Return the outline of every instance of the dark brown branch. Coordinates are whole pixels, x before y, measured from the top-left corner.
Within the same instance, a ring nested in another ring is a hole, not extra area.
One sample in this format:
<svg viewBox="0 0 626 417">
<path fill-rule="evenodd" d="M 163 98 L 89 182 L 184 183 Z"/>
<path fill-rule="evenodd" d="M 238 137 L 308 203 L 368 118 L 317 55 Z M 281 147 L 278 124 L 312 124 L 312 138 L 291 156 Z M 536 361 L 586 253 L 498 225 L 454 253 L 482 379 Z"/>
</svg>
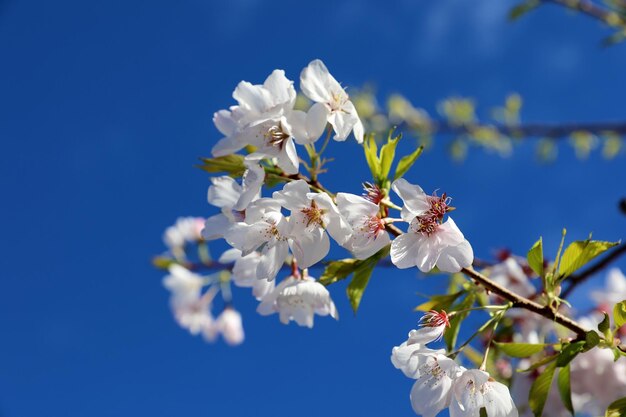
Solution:
<svg viewBox="0 0 626 417">
<path fill-rule="evenodd" d="M 575 288 L 579 285 L 598 272 L 604 269 L 608 265 L 622 255 L 626 253 L 626 243 L 623 243 L 613 249 L 609 254 L 599 261 L 585 270 L 578 274 L 571 276 L 565 281 L 571 283 L 562 293 L 560 297 L 564 299 L 568 297 Z"/>
</svg>

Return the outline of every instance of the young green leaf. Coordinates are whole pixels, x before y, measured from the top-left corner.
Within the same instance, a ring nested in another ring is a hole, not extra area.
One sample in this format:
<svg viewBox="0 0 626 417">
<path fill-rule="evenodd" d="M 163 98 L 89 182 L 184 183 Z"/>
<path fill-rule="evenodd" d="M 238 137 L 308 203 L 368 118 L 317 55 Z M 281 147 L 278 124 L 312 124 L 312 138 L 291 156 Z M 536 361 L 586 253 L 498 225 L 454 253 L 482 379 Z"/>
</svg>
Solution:
<svg viewBox="0 0 626 417">
<path fill-rule="evenodd" d="M 381 147 L 380 156 L 380 167 L 379 176 L 377 179 L 381 182 L 387 179 L 393 162 L 398 141 L 401 139 L 401 134 L 393 138 L 391 137 L 393 130 L 389 132 L 389 134 L 387 143 Z"/>
<path fill-rule="evenodd" d="M 621 417 L 626 416 L 626 397 L 617 400 L 610 404 L 606 410 L 605 417 Z"/>
<path fill-rule="evenodd" d="M 236 154 L 232 154 L 230 155 L 213 158 L 200 158 L 203 164 L 198 166 L 201 169 L 210 173 L 217 173 L 224 172 L 236 177 L 242 176 L 246 169 L 244 165 L 244 156 Z"/>
<path fill-rule="evenodd" d="M 528 0 L 514 6 L 509 12 L 509 19 L 513 21 L 519 18 L 525 14 L 539 6 L 542 3 L 538 0 Z"/>
<path fill-rule="evenodd" d="M 453 351 L 455 346 L 462 321 L 466 318 L 470 311 L 464 311 L 454 315 L 450 322 L 450 326 L 444 334 L 444 340 L 449 351 Z M 472 307 L 475 301 L 475 293 L 468 293 L 466 297 L 453 308 L 452 311 L 459 311 L 466 310 Z"/>
<path fill-rule="evenodd" d="M 326 267 L 319 280 L 323 285 L 328 285 L 347 278 L 351 274 L 360 266 L 363 261 L 348 258 L 350 259 L 337 260 L 329 262 Z"/>
<path fill-rule="evenodd" d="M 420 311 L 427 312 L 433 310 L 449 310 L 449 308 L 456 300 L 460 295 L 465 293 L 465 291 L 458 291 L 458 292 L 450 294 L 439 295 L 431 296 L 429 301 L 424 302 L 415 308 L 416 311 Z"/>
<path fill-rule="evenodd" d="M 560 369 L 557 378 L 557 384 L 562 401 L 565 407 L 574 415 L 574 410 L 571 397 L 570 370 L 570 364 Z"/>
<path fill-rule="evenodd" d="M 401 158 L 396 167 L 394 176 L 394 180 L 403 177 L 413 165 L 422 153 L 424 149 L 424 145 L 421 145 L 412 153 Z"/>
<path fill-rule="evenodd" d="M 584 349 L 589 350 L 593 348 L 599 344 L 600 342 L 600 337 L 597 332 L 596 332 L 592 330 L 586 333 Z"/>
<path fill-rule="evenodd" d="M 613 317 L 615 325 L 616 330 L 621 328 L 626 322 L 626 300 L 616 303 L 613 309 Z"/>
<path fill-rule="evenodd" d="M 502 343 L 494 342 L 495 345 L 503 352 L 507 355 L 512 357 L 519 358 L 524 358 L 529 357 L 540 352 L 544 350 L 547 345 L 545 344 L 519 343 Z"/>
<path fill-rule="evenodd" d="M 602 334 L 606 335 L 610 330 L 610 320 L 609 316 L 606 312 L 602 312 L 604 316 L 602 321 L 598 324 L 598 329 Z"/>
<path fill-rule="evenodd" d="M 530 390 L 528 399 L 529 405 L 534 414 L 535 417 L 541 417 L 552 383 L 556 367 L 556 363 L 551 363 L 537 378 L 533 383 Z"/>
<path fill-rule="evenodd" d="M 567 277 L 593 259 L 607 250 L 619 244 L 619 242 L 596 241 L 588 239 L 584 241 L 575 241 L 568 246 L 563 253 L 559 267 L 559 274 L 563 277 Z"/>
<path fill-rule="evenodd" d="M 364 140 L 363 144 L 366 160 L 372 174 L 373 178 L 378 179 L 380 176 L 381 167 L 381 163 L 378 156 L 378 148 L 373 134 L 371 134 Z"/>
<path fill-rule="evenodd" d="M 564 367 L 572 361 L 577 355 L 583 351 L 586 343 L 586 341 L 578 341 L 580 342 L 570 343 L 565 345 L 557 357 L 556 366 L 560 367 Z"/>
<path fill-rule="evenodd" d="M 346 290 L 351 306 L 355 314 L 358 309 L 364 292 L 368 284 L 370 278 L 372 274 L 375 264 L 369 267 L 363 268 L 358 269 L 354 274 L 352 280 L 348 286 Z"/>
<path fill-rule="evenodd" d="M 544 260 L 542 242 L 541 236 L 538 241 L 534 244 L 528 252 L 527 257 L 528 264 L 531 268 L 538 276 L 543 277 L 544 269 Z"/>
</svg>

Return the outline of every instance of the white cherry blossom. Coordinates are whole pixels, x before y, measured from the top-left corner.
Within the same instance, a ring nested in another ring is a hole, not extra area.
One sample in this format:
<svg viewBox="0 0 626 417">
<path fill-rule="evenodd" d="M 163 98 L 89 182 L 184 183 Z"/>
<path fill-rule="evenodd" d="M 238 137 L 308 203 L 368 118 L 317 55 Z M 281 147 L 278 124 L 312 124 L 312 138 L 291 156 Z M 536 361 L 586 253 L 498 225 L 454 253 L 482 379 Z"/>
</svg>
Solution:
<svg viewBox="0 0 626 417">
<path fill-rule="evenodd" d="M 273 291 L 263 298 L 256 311 L 262 315 L 270 315 L 278 312 L 281 323 L 286 324 L 293 320 L 300 326 L 313 327 L 315 314 L 322 316 L 329 315 L 338 320 L 338 313 L 327 289 L 321 284 L 311 277 L 298 277 L 290 276 L 277 285 Z"/>
<path fill-rule="evenodd" d="M 214 116 L 214 123 L 220 132 L 225 135 L 213 148 L 212 152 L 214 156 L 223 156 L 234 153 L 248 145 L 257 143 L 259 139 L 256 135 L 258 131 L 258 125 L 271 120 L 277 121 L 291 111 L 295 102 L 296 94 L 292 81 L 287 79 L 283 70 L 274 70 L 262 85 L 254 85 L 246 81 L 240 82 L 233 93 L 233 98 L 239 103 L 228 110 L 218 111 Z"/>
<path fill-rule="evenodd" d="M 488 373 L 477 369 L 466 370 L 454 381 L 453 390 L 453 395 L 450 404 L 450 417 L 479 417 L 481 408 L 485 407 L 488 417 L 518 417 L 518 411 L 512 399 L 508 388 L 503 384 L 494 380 Z"/>
<path fill-rule="evenodd" d="M 182 251 L 186 243 L 196 242 L 202 238 L 201 234 L 204 224 L 204 219 L 197 217 L 179 217 L 174 225 L 168 227 L 163 234 L 163 241 L 168 248 L 174 252 Z"/>
<path fill-rule="evenodd" d="M 289 233 L 291 240 L 291 247 L 300 268 L 307 268 L 323 259 L 328 253 L 330 246 L 330 241 L 327 232 L 340 244 L 344 243 L 350 235 L 351 230 L 349 225 L 341 215 L 329 196 L 325 193 L 311 193 L 308 184 L 302 180 L 297 180 L 286 184 L 281 191 L 274 192 L 273 199 L 291 212 L 289 220 L 291 227 Z"/>
<path fill-rule="evenodd" d="M 222 238 L 230 226 L 236 222 L 243 221 L 246 207 L 253 201 L 259 198 L 260 191 L 264 181 L 265 176 L 265 172 L 263 167 L 257 163 L 250 161 L 246 161 L 245 164 L 247 168 L 242 177 L 242 185 L 238 184 L 232 177 L 226 176 L 215 177 L 211 178 L 211 185 L 208 190 L 207 197 L 209 204 L 221 208 L 221 213 L 210 217 L 206 220 L 202 233 L 202 237 L 207 240 L 213 240 Z"/>
<path fill-rule="evenodd" d="M 280 204 L 272 199 L 262 198 L 250 204 L 246 210 L 245 221 L 235 223 L 226 231 L 225 238 L 230 245 L 242 252 L 242 256 L 246 256 L 257 250 L 260 254 L 256 272 L 257 279 L 273 280 L 284 263 L 289 251 L 289 237 L 290 225 L 281 212 Z"/>
<path fill-rule="evenodd" d="M 315 103 L 312 108 L 311 111 L 318 115 L 324 112 L 326 115 L 323 125 L 328 121 L 332 126 L 335 132 L 334 139 L 338 141 L 344 141 L 352 131 L 356 139 L 360 144 L 363 141 L 364 131 L 363 125 L 353 104 L 350 100 L 348 95 L 338 82 L 329 72 L 327 68 L 321 60 L 317 59 L 309 64 L 301 73 L 300 80 L 300 86 L 304 94 Z"/>
<path fill-rule="evenodd" d="M 216 319 L 214 325 L 208 328 L 203 334 L 208 341 L 214 341 L 219 333 L 220 333 L 226 343 L 232 346 L 241 344 L 244 340 L 245 337 L 243 328 L 241 314 L 231 307 L 226 307 L 220 315 Z"/>
<path fill-rule="evenodd" d="M 604 290 L 597 290 L 592 292 L 591 297 L 601 308 L 607 311 L 612 311 L 614 304 L 626 300 L 626 276 L 617 268 L 611 268 L 608 273 Z"/>
<path fill-rule="evenodd" d="M 243 287 L 251 287 L 254 296 L 258 301 L 275 288 L 275 281 L 270 281 L 266 279 L 257 279 L 257 270 L 261 257 L 259 253 L 255 251 L 245 256 L 242 256 L 242 251 L 232 248 L 223 253 L 218 260 L 220 263 L 227 264 L 234 263 L 231 273 L 232 281 L 236 286 Z"/>
<path fill-rule="evenodd" d="M 400 345 L 392 349 L 391 361 L 394 366 L 405 374 L 408 378 L 417 378 L 419 375 L 419 368 L 421 364 L 428 356 L 436 353 L 443 354 L 445 350 L 433 350 L 425 346 L 426 344 L 440 339 L 449 323 L 448 317 L 445 312 L 440 312 L 432 311 L 423 316 L 420 322 L 422 327 L 417 330 L 411 330 L 408 335 L 408 339 Z"/>
<path fill-rule="evenodd" d="M 402 213 L 403 219 L 410 222 L 409 230 L 404 234 L 394 239 L 391 246 L 391 260 L 398 268 L 403 269 L 416 266 L 423 272 L 428 272 L 436 266 L 443 272 L 459 272 L 462 268 L 470 266 L 473 260 L 473 249 L 451 218 L 441 223 L 444 216 L 450 209 L 447 196 L 426 196 L 418 186 L 411 185 L 404 178 L 396 181 L 392 185 L 393 190 L 401 197 L 404 202 Z"/>
<path fill-rule="evenodd" d="M 489 278 L 499 284 L 524 297 L 532 296 L 537 291 L 518 262 L 512 257 L 508 257 L 503 261 L 489 268 Z"/>
<path fill-rule="evenodd" d="M 342 216 L 346 219 L 352 230 L 350 238 L 342 245 L 347 249 L 358 259 L 366 259 L 373 255 L 391 242 L 389 235 L 385 229 L 385 224 L 379 214 L 379 206 L 364 198 L 353 194 L 343 193 L 338 193 L 336 197 L 337 207 Z"/>
<path fill-rule="evenodd" d="M 438 352 L 431 352 L 433 353 L 424 354 L 418 368 L 416 379 L 411 391 L 410 398 L 413 409 L 416 413 L 424 417 L 434 417 L 441 411 L 449 406 L 451 400 L 453 383 L 458 374 L 464 369 L 453 360 Z"/>
<path fill-rule="evenodd" d="M 170 291 L 171 297 L 170 301 L 173 307 L 186 304 L 199 298 L 202 289 L 206 284 L 206 280 L 199 275 L 178 264 L 173 264 L 168 267 L 169 274 L 163 280 L 164 287 Z"/>
</svg>

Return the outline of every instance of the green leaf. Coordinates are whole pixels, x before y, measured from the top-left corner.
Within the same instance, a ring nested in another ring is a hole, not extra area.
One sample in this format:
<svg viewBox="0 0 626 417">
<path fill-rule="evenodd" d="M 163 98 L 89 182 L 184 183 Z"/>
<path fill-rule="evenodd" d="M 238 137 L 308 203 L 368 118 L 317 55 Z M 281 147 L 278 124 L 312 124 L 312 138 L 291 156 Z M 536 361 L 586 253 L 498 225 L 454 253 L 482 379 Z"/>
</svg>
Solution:
<svg viewBox="0 0 626 417">
<path fill-rule="evenodd" d="M 458 297 L 466 292 L 464 291 L 458 291 L 458 292 L 450 294 L 439 295 L 431 296 L 429 300 L 421 304 L 414 309 L 417 311 L 422 311 L 427 312 L 433 310 L 449 310 L 450 306 L 454 303 Z"/>
<path fill-rule="evenodd" d="M 557 378 L 557 384 L 562 401 L 565 407 L 574 415 L 574 410 L 571 397 L 570 370 L 570 364 L 560 369 Z"/>
<path fill-rule="evenodd" d="M 607 250 L 619 244 L 619 242 L 594 241 L 589 239 L 584 241 L 575 241 L 568 246 L 563 253 L 559 267 L 559 274 L 564 277 L 567 277 L 593 259 Z"/>
<path fill-rule="evenodd" d="M 528 252 L 527 257 L 528 264 L 531 268 L 538 276 L 543 277 L 544 269 L 544 260 L 542 242 L 541 236 L 538 241 L 534 244 Z"/>
<path fill-rule="evenodd" d="M 319 280 L 320 283 L 324 285 L 329 285 L 346 278 L 356 270 L 363 262 L 362 260 L 352 259 L 344 259 L 342 260 L 332 261 L 328 263 Z"/>
<path fill-rule="evenodd" d="M 565 345 L 557 357 L 556 366 L 560 367 L 564 367 L 572 361 L 577 355 L 583 351 L 586 343 L 586 341 L 578 341 L 580 342 L 570 343 Z"/>
<path fill-rule="evenodd" d="M 233 176 L 242 176 L 246 169 L 244 165 L 244 156 L 236 154 L 232 154 L 230 155 L 213 158 L 200 158 L 203 164 L 198 166 L 201 169 L 210 173 L 218 173 L 225 172 Z"/>
<path fill-rule="evenodd" d="M 584 349 L 589 350 L 593 348 L 599 344 L 601 340 L 600 337 L 597 332 L 596 332 L 592 330 L 586 333 Z"/>
<path fill-rule="evenodd" d="M 425 146 L 421 145 L 412 153 L 401 158 L 396 167 L 394 176 L 394 180 L 395 180 L 404 176 L 423 152 Z"/>
<path fill-rule="evenodd" d="M 379 178 L 381 169 L 381 163 L 378 156 L 378 150 L 376 142 L 373 134 L 370 134 L 364 141 L 363 146 L 367 163 L 369 167 L 373 177 L 375 179 Z"/>
<path fill-rule="evenodd" d="M 626 397 L 617 400 L 610 404 L 606 410 L 605 417 L 622 417 L 626 415 Z"/>
<path fill-rule="evenodd" d="M 386 144 L 381 147 L 380 156 L 380 167 L 379 176 L 378 180 L 382 182 L 387 179 L 395 156 L 395 151 L 399 140 L 402 136 L 401 134 L 393 138 L 391 136 L 393 132 L 393 128 L 389 133 L 388 139 Z"/>
<path fill-rule="evenodd" d="M 352 280 L 348 286 L 346 291 L 351 305 L 355 315 L 358 309 L 364 292 L 367 286 L 375 265 L 370 266 L 372 267 L 362 268 L 356 271 L 355 272 Z"/>
<path fill-rule="evenodd" d="M 444 334 L 444 340 L 449 351 L 453 351 L 456 344 L 462 321 L 469 315 L 469 311 L 465 311 L 454 315 L 450 322 L 450 326 Z M 475 293 L 468 293 L 466 297 L 454 307 L 451 311 L 455 311 L 466 310 L 472 307 L 475 301 Z"/>
<path fill-rule="evenodd" d="M 598 324 L 598 329 L 601 333 L 606 335 L 608 331 L 609 333 L 610 327 L 610 321 L 609 316 L 606 312 L 602 312 L 604 316 L 603 320 Z"/>
<path fill-rule="evenodd" d="M 539 0 L 529 0 L 516 5 L 509 12 L 509 19 L 512 21 L 516 20 L 525 14 L 539 6 L 541 4 Z"/>
<path fill-rule="evenodd" d="M 502 343 L 494 342 L 495 345 L 506 354 L 511 357 L 520 358 L 526 358 L 543 351 L 548 344 L 517 343 Z"/>
<path fill-rule="evenodd" d="M 551 363 L 537 378 L 533 383 L 530 390 L 528 399 L 529 405 L 534 414 L 535 417 L 541 417 L 552 383 L 556 367 L 556 363 Z"/>
<path fill-rule="evenodd" d="M 616 330 L 621 328 L 626 322 L 626 300 L 616 303 L 613 309 L 613 317 L 615 325 Z"/>
</svg>

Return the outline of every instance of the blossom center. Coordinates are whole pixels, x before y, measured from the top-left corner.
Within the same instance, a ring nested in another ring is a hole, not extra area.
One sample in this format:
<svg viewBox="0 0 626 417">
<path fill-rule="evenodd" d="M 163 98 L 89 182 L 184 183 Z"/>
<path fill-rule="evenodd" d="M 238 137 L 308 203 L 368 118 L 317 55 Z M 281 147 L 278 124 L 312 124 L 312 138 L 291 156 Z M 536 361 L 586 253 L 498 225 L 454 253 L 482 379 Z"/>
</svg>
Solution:
<svg viewBox="0 0 626 417">
<path fill-rule="evenodd" d="M 438 327 L 444 325 L 450 328 L 449 316 L 444 310 L 440 311 L 432 310 L 422 316 L 420 320 L 420 326 L 425 327 Z"/>
<path fill-rule="evenodd" d="M 279 123 L 278 125 L 274 125 L 270 127 L 264 135 L 267 145 L 272 147 L 276 147 L 282 149 L 286 140 L 290 137 L 290 134 L 284 131 L 282 124 Z"/>
<path fill-rule="evenodd" d="M 301 213 L 305 216 L 306 220 L 306 226 L 308 227 L 312 225 L 316 225 L 324 228 L 323 216 L 326 211 L 318 207 L 314 200 L 312 201 L 310 206 L 301 209 Z"/>
<path fill-rule="evenodd" d="M 376 238 L 381 232 L 385 230 L 385 223 L 380 217 L 376 216 L 372 216 L 370 217 L 366 217 L 363 222 L 360 230 L 369 238 L 372 239 Z"/>
<path fill-rule="evenodd" d="M 370 182 L 366 182 L 362 184 L 365 191 L 363 195 L 365 199 L 377 205 L 384 199 L 385 195 L 384 191 L 378 186 L 374 184 L 368 183 Z"/>
<path fill-rule="evenodd" d="M 331 111 L 341 111 L 343 106 L 347 102 L 349 98 L 347 94 L 346 94 L 344 90 L 336 91 L 331 92 L 331 101 L 328 105 Z"/>
</svg>

